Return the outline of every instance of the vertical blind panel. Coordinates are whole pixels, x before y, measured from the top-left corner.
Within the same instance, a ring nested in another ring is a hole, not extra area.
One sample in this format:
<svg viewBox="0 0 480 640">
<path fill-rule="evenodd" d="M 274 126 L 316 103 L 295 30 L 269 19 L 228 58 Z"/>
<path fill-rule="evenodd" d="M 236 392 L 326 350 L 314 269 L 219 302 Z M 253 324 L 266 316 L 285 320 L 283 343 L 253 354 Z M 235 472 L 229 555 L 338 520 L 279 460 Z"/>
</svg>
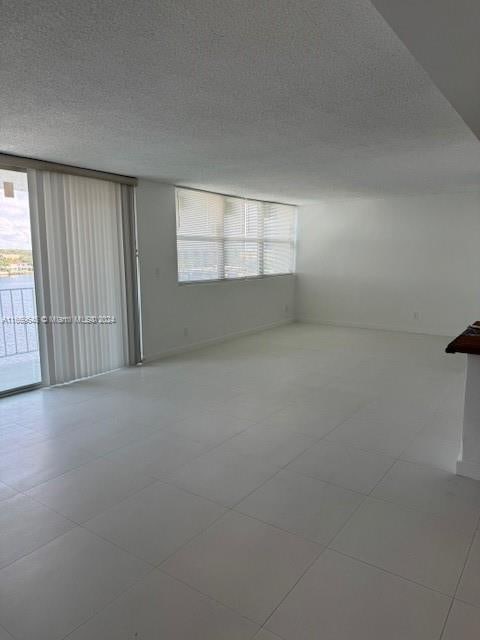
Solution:
<svg viewBox="0 0 480 640">
<path fill-rule="evenodd" d="M 50 322 L 45 328 L 49 335 L 47 356 L 50 384 L 56 384 L 93 375 L 123 366 L 128 360 L 128 347 L 125 304 L 122 235 L 121 185 L 107 181 L 55 173 L 31 170 L 37 209 L 42 212 L 38 224 L 42 228 L 43 248 L 41 257 L 42 287 L 42 315 L 50 316 Z M 60 318 L 67 318 L 68 322 L 62 322 Z"/>
<path fill-rule="evenodd" d="M 294 265 L 296 210 L 293 206 L 270 203 L 179 188 L 177 192 L 177 244 L 178 278 L 180 282 L 225 279 L 235 279 L 292 272 Z"/>
<path fill-rule="evenodd" d="M 76 369 L 75 378 L 89 376 L 125 365 L 124 340 L 123 259 L 119 238 L 121 238 L 121 220 L 120 185 L 103 181 L 73 176 L 64 176 L 66 201 L 65 214 L 70 301 L 73 316 L 113 316 L 116 323 L 108 324 L 75 322 L 72 326 Z"/>
</svg>

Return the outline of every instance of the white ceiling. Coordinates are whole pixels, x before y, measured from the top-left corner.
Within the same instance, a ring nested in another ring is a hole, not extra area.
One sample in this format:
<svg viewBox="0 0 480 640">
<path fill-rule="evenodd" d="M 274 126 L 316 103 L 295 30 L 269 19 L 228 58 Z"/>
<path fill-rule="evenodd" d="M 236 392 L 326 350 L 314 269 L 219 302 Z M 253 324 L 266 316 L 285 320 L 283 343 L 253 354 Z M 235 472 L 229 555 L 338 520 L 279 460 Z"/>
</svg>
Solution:
<svg viewBox="0 0 480 640">
<path fill-rule="evenodd" d="M 44 0 L 40 3 L 3 0 L 0 27 L 0 151 L 227 192 L 299 202 L 312 201 L 333 193 L 405 193 L 475 188 L 478 184 L 479 142 L 368 0 L 136 0 Z"/>
<path fill-rule="evenodd" d="M 372 0 L 374 5 L 398 35 L 417 60 L 476 135 L 480 138 L 480 2 L 475 0 L 391 0 Z"/>
</svg>

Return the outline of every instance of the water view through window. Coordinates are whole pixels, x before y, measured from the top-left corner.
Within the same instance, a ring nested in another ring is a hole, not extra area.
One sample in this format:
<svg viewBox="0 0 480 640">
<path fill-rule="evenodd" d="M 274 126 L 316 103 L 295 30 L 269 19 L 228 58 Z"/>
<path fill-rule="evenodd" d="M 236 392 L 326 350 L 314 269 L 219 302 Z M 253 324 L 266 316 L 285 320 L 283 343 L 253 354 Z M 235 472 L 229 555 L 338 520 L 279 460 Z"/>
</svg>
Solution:
<svg viewBox="0 0 480 640">
<path fill-rule="evenodd" d="M 34 279 L 27 177 L 26 173 L 0 169 L 0 393 L 35 384 L 41 381 L 40 362 L 38 343 L 38 328 L 35 320 L 37 316 Z"/>
</svg>

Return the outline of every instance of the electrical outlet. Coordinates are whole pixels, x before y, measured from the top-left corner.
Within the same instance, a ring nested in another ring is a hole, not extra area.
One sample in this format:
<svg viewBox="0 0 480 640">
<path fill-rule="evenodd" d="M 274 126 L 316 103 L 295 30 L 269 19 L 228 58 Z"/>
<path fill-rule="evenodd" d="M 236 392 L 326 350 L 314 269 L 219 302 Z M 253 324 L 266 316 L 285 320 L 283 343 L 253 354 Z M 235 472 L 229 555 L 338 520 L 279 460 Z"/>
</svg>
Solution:
<svg viewBox="0 0 480 640">
<path fill-rule="evenodd" d="M 413 316 L 414 320 L 419 320 L 420 316 L 420 313 L 418 311 L 414 311 Z"/>
<path fill-rule="evenodd" d="M 183 331 L 183 333 L 184 337 L 188 337 L 189 331 L 187 327 L 185 327 Z"/>
<path fill-rule="evenodd" d="M 159 278 L 160 276 L 160 269 L 161 268 L 157 267 L 155 269 L 155 274 L 156 278 Z"/>
<path fill-rule="evenodd" d="M 289 306 L 287 303 L 284 307 L 285 314 L 286 313 L 290 312 L 289 311 Z"/>
<path fill-rule="evenodd" d="M 3 182 L 4 196 L 6 198 L 13 198 L 15 197 L 14 184 L 13 182 Z"/>
</svg>

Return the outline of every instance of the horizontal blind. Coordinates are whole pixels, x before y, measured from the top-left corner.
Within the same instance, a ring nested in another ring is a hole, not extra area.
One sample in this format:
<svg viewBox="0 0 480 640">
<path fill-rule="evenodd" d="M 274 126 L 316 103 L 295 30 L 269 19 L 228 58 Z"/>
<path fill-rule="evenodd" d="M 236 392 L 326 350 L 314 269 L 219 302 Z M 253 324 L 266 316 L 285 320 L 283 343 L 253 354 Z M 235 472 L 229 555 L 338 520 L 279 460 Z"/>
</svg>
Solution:
<svg viewBox="0 0 480 640">
<path fill-rule="evenodd" d="M 220 195 L 181 189 L 177 189 L 177 245 L 178 277 L 179 281 L 191 281 L 220 279 L 224 277 L 223 260 L 223 221 L 224 199 Z"/>
<path fill-rule="evenodd" d="M 259 249 L 258 226 L 257 221 L 247 207 L 247 201 L 241 198 L 225 197 L 224 222 L 224 247 L 225 279 L 252 277 L 257 276 L 259 272 Z"/>
<path fill-rule="evenodd" d="M 263 251 L 264 267 L 264 274 L 288 273 L 293 271 L 294 263 L 294 252 L 295 224 L 296 224 L 294 207 L 286 205 L 271 203 L 264 203 L 264 235 Z"/>
<path fill-rule="evenodd" d="M 185 282 L 226 279 L 235 279 L 294 272 L 296 210 L 294 206 L 269 203 L 230 196 L 177 188 L 177 243 L 178 281 Z"/>
</svg>

